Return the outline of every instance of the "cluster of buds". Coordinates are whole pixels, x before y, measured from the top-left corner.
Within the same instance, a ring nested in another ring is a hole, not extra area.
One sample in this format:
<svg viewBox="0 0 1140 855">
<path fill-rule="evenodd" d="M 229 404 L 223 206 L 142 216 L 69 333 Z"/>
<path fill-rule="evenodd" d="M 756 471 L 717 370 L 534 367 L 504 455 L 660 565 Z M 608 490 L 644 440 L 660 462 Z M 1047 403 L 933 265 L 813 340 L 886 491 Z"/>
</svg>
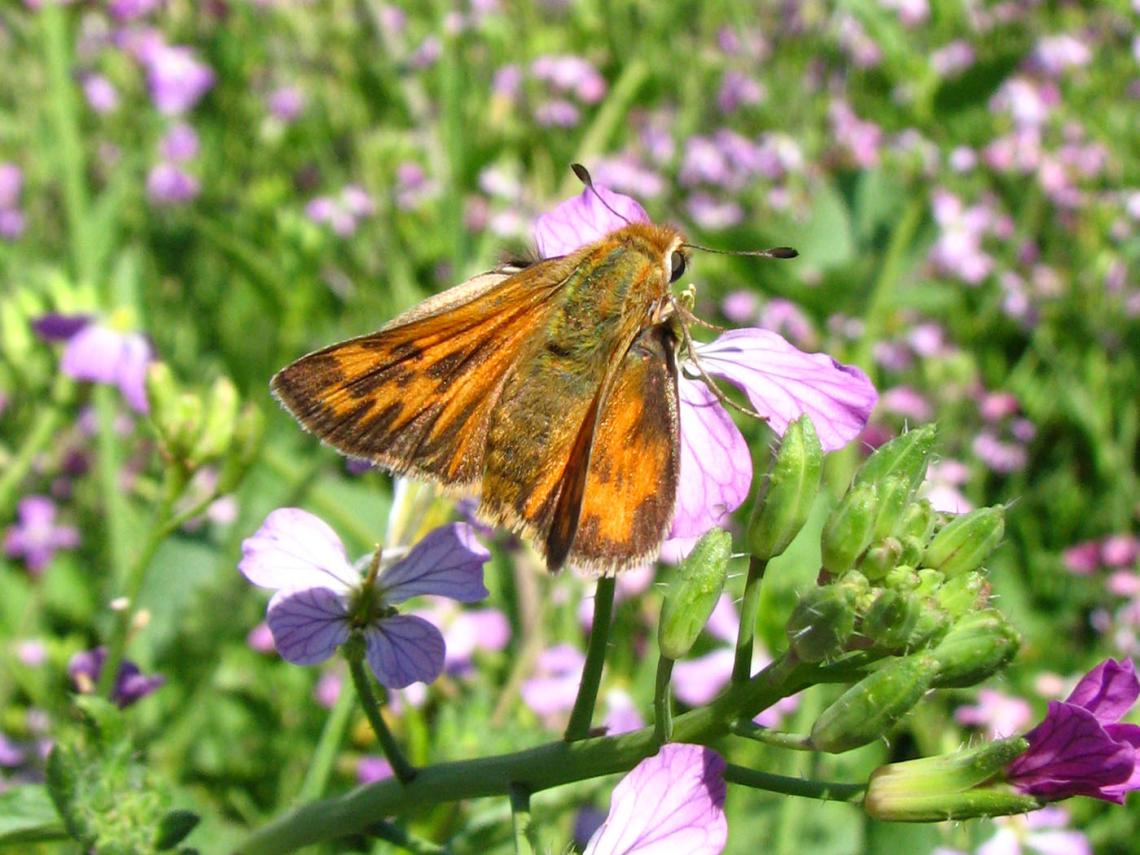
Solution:
<svg viewBox="0 0 1140 855">
<path fill-rule="evenodd" d="M 930 426 L 906 433 L 878 449 L 861 467 L 846 494 L 832 511 L 822 531 L 820 584 L 800 598 L 786 626 L 790 650 L 803 663 L 833 662 L 852 653 L 874 660 L 873 669 L 821 714 L 808 741 L 817 750 L 840 753 L 870 742 L 885 734 L 932 688 L 971 686 L 993 674 L 1016 654 L 1020 637 L 1001 614 L 988 606 L 989 589 L 982 564 L 1002 539 L 1004 524 L 1002 507 L 984 508 L 946 520 L 918 493 L 934 443 L 935 429 Z"/>
<path fill-rule="evenodd" d="M 263 423 L 260 411 L 250 403 L 242 406 L 235 386 L 227 377 L 219 377 L 205 393 L 179 390 L 169 366 L 160 361 L 148 366 L 146 388 L 151 420 L 159 439 L 162 451 L 179 489 L 204 465 L 218 466 L 217 494 L 229 492 L 239 483 L 254 460 L 259 444 Z"/>
</svg>

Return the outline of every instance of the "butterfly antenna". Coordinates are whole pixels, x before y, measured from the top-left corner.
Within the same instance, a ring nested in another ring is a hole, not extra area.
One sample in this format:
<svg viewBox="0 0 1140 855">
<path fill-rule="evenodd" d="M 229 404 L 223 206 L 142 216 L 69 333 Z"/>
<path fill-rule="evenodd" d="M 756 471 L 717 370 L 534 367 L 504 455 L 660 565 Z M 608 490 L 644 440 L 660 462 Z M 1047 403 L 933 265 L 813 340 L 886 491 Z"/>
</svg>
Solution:
<svg viewBox="0 0 1140 855">
<path fill-rule="evenodd" d="M 690 314 L 682 310 L 674 299 L 672 305 L 682 319 L 682 322 L 678 324 L 690 360 L 697 370 L 699 375 L 716 399 L 723 405 L 736 410 L 750 417 L 766 422 L 769 418 L 752 409 L 741 405 L 724 394 L 715 381 L 705 370 L 701 363 L 692 338 L 685 320 L 685 315 Z"/>
<path fill-rule="evenodd" d="M 577 163 L 572 163 L 571 168 L 578 179 L 582 182 L 584 186 L 591 190 L 605 208 L 610 212 L 628 224 L 633 224 L 627 217 L 614 210 L 597 189 L 589 172 L 584 165 Z"/>
<path fill-rule="evenodd" d="M 689 249 L 716 254 L 735 256 L 741 256 L 760 257 L 778 259 L 789 259 L 797 257 L 799 254 L 797 250 L 791 247 L 783 246 L 760 250 L 740 250 L 734 251 L 717 249 L 688 243 L 682 245 Z"/>
</svg>

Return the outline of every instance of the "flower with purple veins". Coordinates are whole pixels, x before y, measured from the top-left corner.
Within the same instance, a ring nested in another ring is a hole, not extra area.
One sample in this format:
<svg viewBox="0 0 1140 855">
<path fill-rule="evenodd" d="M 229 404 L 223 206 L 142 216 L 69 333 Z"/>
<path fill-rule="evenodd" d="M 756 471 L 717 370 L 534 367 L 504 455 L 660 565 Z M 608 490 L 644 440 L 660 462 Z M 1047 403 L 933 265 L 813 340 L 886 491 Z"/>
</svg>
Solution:
<svg viewBox="0 0 1140 855">
<path fill-rule="evenodd" d="M 74 526 L 57 524 L 57 509 L 51 499 L 45 496 L 32 495 L 21 499 L 18 506 L 18 522 L 7 530 L 4 541 L 5 553 L 11 557 L 22 557 L 29 570 L 35 573 L 42 571 L 50 562 L 56 551 L 64 549 L 74 549 L 79 543 L 79 532 Z"/>
<path fill-rule="evenodd" d="M 124 333 L 92 321 L 68 339 L 61 359 L 60 370 L 74 379 L 117 385 L 132 409 L 145 414 L 149 409 L 145 387 L 146 368 L 154 355 L 147 338 L 140 333 Z"/>
<path fill-rule="evenodd" d="M 136 663 L 124 659 L 120 665 L 112 692 L 111 699 L 120 709 L 129 706 L 160 688 L 166 682 L 166 678 L 160 675 L 144 675 Z M 68 665 L 68 674 L 79 692 L 85 694 L 93 693 L 100 679 L 107 655 L 106 648 L 101 646 L 91 650 L 83 651 L 73 655 Z"/>
<path fill-rule="evenodd" d="M 401 559 L 383 567 L 377 577 L 364 580 L 347 559 L 344 545 L 330 527 L 317 517 L 297 508 L 283 508 L 272 511 L 254 535 L 244 541 L 239 570 L 252 584 L 276 590 L 267 610 L 267 621 L 279 654 L 294 664 L 315 664 L 327 659 L 356 633 L 362 634 L 367 662 L 381 684 L 389 688 L 402 688 L 416 682 L 431 682 L 443 671 L 446 644 L 439 630 L 421 617 L 398 614 L 393 606 L 417 595 L 437 595 L 472 603 L 488 596 L 481 575 L 490 553 L 477 541 L 470 526 L 460 522 L 434 529 Z"/>
<path fill-rule="evenodd" d="M 1140 686 L 1132 660 L 1119 661 L 1107 659 L 1081 679 L 1065 701 L 1051 701 L 1045 719 L 1025 736 L 1030 747 L 1006 768 L 1006 780 L 1020 792 L 1051 801 L 1082 795 L 1123 804 L 1126 793 L 1140 788 L 1140 725 L 1120 722 L 1140 694 Z"/>
<path fill-rule="evenodd" d="M 693 855 L 715 855 L 722 852 L 727 840 L 727 823 L 723 809 L 726 791 L 724 776 L 726 762 L 717 752 L 704 746 L 669 742 L 657 754 L 640 762 L 614 789 L 608 816 L 589 841 L 583 855 L 661 855 L 681 851 Z"/>
<path fill-rule="evenodd" d="M 860 434 L 878 398 L 867 376 L 857 367 L 841 364 L 824 354 L 804 354 L 771 330 L 741 329 L 727 332 L 711 343 L 696 343 L 695 355 L 710 378 L 725 380 L 739 388 L 777 434 L 782 434 L 789 423 L 805 413 L 810 416 L 824 451 L 838 450 Z M 670 539 L 694 540 L 713 527 L 719 525 L 747 498 L 752 478 L 751 455 L 742 434 L 715 395 L 699 377 L 691 357 L 682 364 L 678 379 L 680 434 L 680 471 L 677 501 Z M 534 240 L 543 258 L 567 254 L 633 222 L 650 223 L 648 215 L 634 199 L 595 185 L 539 217 L 534 226 Z"/>
</svg>

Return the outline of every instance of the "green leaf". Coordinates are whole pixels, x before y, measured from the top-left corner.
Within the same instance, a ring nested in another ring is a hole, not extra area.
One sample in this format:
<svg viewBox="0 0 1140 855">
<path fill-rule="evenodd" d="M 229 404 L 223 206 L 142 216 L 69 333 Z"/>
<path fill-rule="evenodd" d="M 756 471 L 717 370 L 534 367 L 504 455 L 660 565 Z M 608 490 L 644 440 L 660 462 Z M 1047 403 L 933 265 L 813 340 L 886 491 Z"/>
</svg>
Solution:
<svg viewBox="0 0 1140 855">
<path fill-rule="evenodd" d="M 840 193 L 832 183 L 819 181 L 810 192 L 813 203 L 807 222 L 795 228 L 796 239 L 795 244 L 806 264 L 816 268 L 824 269 L 845 264 L 854 257 L 855 249 L 850 212 Z"/>
<path fill-rule="evenodd" d="M 0 846 L 21 843 L 62 839 L 68 835 L 45 785 L 25 785 L 0 793 Z"/>
</svg>

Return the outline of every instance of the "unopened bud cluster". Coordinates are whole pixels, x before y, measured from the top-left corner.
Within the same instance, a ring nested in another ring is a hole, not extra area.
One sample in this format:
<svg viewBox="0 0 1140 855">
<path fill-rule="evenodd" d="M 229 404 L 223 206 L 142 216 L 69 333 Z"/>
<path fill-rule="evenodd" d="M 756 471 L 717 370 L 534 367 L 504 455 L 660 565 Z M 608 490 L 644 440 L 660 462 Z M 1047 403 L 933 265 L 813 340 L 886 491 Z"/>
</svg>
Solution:
<svg viewBox="0 0 1140 855">
<path fill-rule="evenodd" d="M 947 520 L 917 495 L 935 441 L 933 426 L 906 433 L 880 448 L 866 461 L 825 524 L 821 540 L 821 585 L 803 595 L 788 621 L 787 632 L 791 651 L 803 662 L 830 662 L 856 650 L 879 655 L 873 669 L 821 715 L 811 734 L 811 744 L 819 750 L 839 752 L 870 742 L 884 734 L 932 688 L 970 686 L 988 677 L 1012 658 L 1019 646 L 1019 637 L 1001 614 L 988 606 L 988 588 L 982 564 L 1001 541 L 1004 525 L 1002 507 L 984 508 Z"/>
</svg>

